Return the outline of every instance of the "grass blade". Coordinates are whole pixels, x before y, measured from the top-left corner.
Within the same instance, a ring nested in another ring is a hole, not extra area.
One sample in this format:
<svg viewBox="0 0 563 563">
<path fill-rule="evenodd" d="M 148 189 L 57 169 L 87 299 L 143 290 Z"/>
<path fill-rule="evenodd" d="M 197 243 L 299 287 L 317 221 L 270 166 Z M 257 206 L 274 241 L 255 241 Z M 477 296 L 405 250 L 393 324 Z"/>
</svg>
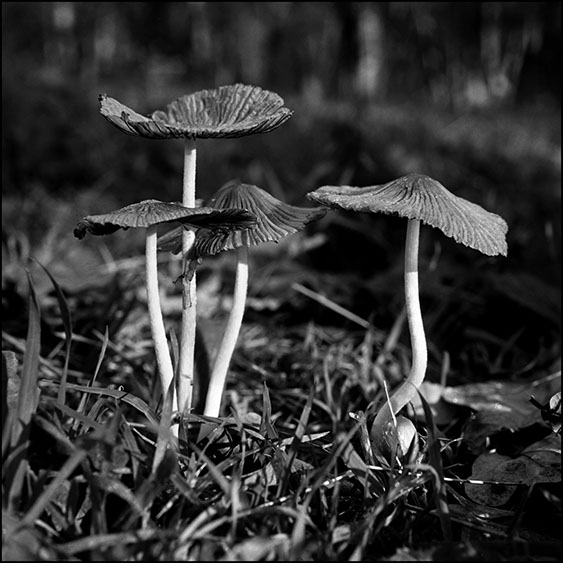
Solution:
<svg viewBox="0 0 563 563">
<path fill-rule="evenodd" d="M 65 360 L 57 399 L 59 403 L 64 404 L 65 402 L 66 390 L 66 383 L 68 375 L 68 369 L 70 357 L 70 351 L 72 343 L 72 321 L 70 311 L 65 297 L 59 285 L 45 266 L 36 260 L 32 259 L 35 262 L 42 268 L 49 278 L 55 290 L 56 295 L 61 314 L 61 318 L 64 328 L 66 340 L 66 347 Z"/>
<path fill-rule="evenodd" d="M 41 331 L 40 322 L 40 311 L 31 276 L 27 270 L 29 290 L 28 328 L 19 389 L 12 428 L 10 445 L 12 454 L 4 485 L 8 498 L 8 506 L 11 511 L 17 510 L 22 494 L 25 475 L 28 468 L 28 452 L 30 428 L 30 422 L 36 410 L 39 399 L 38 375 Z"/>
<path fill-rule="evenodd" d="M 433 487 L 437 508 L 445 541 L 452 541 L 452 529 L 450 512 L 447 500 L 447 490 L 444 475 L 438 433 L 430 407 L 422 394 L 418 391 L 424 411 L 428 436 L 428 446 L 429 465 L 434 468 L 438 476 L 439 485 L 437 484 Z"/>
<path fill-rule="evenodd" d="M 177 438 L 173 433 L 171 425 L 174 397 L 174 388 L 175 382 L 172 380 L 164 397 L 164 403 L 161 415 L 155 451 L 151 472 L 154 477 L 159 467 L 165 456 L 170 446 L 174 450 L 177 443 Z"/>
<path fill-rule="evenodd" d="M 88 384 L 88 387 L 92 387 L 96 379 L 100 369 L 107 347 L 109 339 L 109 331 L 107 325 L 106 327 L 102 341 L 102 345 L 100 353 L 98 357 L 96 368 Z M 83 393 L 78 407 L 77 412 L 81 414 L 85 412 L 88 395 L 87 393 Z M 77 419 L 73 426 L 73 432 L 77 432 L 79 425 L 79 420 Z"/>
<path fill-rule="evenodd" d="M 279 436 L 277 431 L 271 422 L 272 410 L 270 396 L 269 391 L 265 382 L 263 384 L 263 413 L 260 428 L 260 432 L 264 435 L 273 440 L 277 440 Z"/>
<path fill-rule="evenodd" d="M 146 417 L 153 426 L 157 428 L 159 424 L 158 420 L 152 409 L 148 406 L 146 402 L 126 391 L 110 388 L 92 387 L 75 384 L 69 384 L 67 388 L 72 390 L 83 391 L 90 394 L 113 397 L 118 401 L 122 401 L 133 407 Z"/>
<path fill-rule="evenodd" d="M 39 400 L 38 373 L 40 349 L 41 330 L 40 325 L 40 311 L 35 292 L 32 279 L 28 271 L 27 273 L 29 284 L 29 303 L 28 326 L 21 378 L 16 409 L 16 423 L 12 437 L 12 445 L 14 446 L 21 441 L 21 434 L 28 425 L 36 409 Z"/>
<path fill-rule="evenodd" d="M 369 329 L 371 325 L 367 320 L 362 318 L 343 307 L 337 304 L 328 298 L 316 292 L 311 290 L 296 282 L 292 284 L 292 289 L 293 289 L 314 300 L 326 307 L 341 315 L 365 329 Z"/>
<path fill-rule="evenodd" d="M 15 352 L 7 350 L 2 352 L 2 447 L 2 458 L 4 459 L 7 449 L 10 445 L 12 429 L 14 419 L 15 407 L 17 400 L 19 384 L 18 369 L 18 361 Z"/>
<path fill-rule="evenodd" d="M 225 476 L 222 471 L 204 452 L 194 445 L 192 446 L 195 453 L 205 464 L 206 467 L 215 483 L 220 487 L 224 495 L 228 498 L 231 493 L 231 485 L 229 481 Z"/>
<path fill-rule="evenodd" d="M 87 456 L 87 451 L 78 448 L 57 472 L 55 477 L 43 491 L 32 506 L 27 512 L 21 522 L 22 526 L 28 525 L 30 526 L 39 518 L 59 489 L 67 480 L 76 468 Z"/>
<path fill-rule="evenodd" d="M 287 467 L 283 478 L 280 482 L 278 490 L 278 496 L 283 496 L 286 492 L 291 474 L 291 468 L 295 459 L 297 456 L 298 448 L 303 438 L 311 412 L 316 389 L 316 380 L 312 386 L 306 403 L 301 414 L 290 448 L 287 463 Z"/>
</svg>

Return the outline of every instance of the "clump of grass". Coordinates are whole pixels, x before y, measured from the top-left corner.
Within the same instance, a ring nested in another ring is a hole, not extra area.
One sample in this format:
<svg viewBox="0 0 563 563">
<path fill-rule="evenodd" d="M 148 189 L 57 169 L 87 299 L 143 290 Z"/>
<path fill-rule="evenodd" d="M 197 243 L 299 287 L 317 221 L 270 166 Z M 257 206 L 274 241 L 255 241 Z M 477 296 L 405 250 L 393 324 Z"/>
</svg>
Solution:
<svg viewBox="0 0 563 563">
<path fill-rule="evenodd" d="M 494 559 L 521 558 L 525 549 L 530 559 L 538 558 L 537 541 L 541 539 L 543 560 L 555 560 L 556 539 L 520 524 L 534 491 L 524 490 L 514 503 L 501 509 L 477 507 L 462 491 L 471 459 L 458 431 L 466 412 L 446 430 L 437 428 L 427 408 L 424 424 L 416 423 L 423 442 L 419 456 L 389 465 L 376 460 L 370 449 L 366 422 L 373 414 L 372 394 L 376 370 L 403 371 L 405 349 L 391 327 L 344 329 L 310 323 L 289 328 L 273 323 L 247 323 L 233 362 L 238 381 L 227 389 L 231 416 L 219 419 L 189 414 L 188 441 L 180 440 L 177 448 L 168 447 L 162 432 L 169 427 L 171 405 L 155 403 L 150 392 L 151 378 L 141 376 L 151 348 L 125 351 L 108 331 L 96 340 L 75 332 L 73 303 L 59 288 L 56 292 L 60 316 L 70 313 L 71 347 L 66 331 L 55 331 L 59 342 L 50 351 L 41 345 L 51 326 L 40 323 L 42 305 L 34 298 L 33 281 L 30 275 L 27 336 L 19 349 L 5 334 L 3 376 L 4 390 L 3 463 L 4 559 L 77 560 L 385 560 L 400 556 L 461 559 L 477 548 Z M 70 370 L 66 382 L 62 376 L 77 343 L 90 347 L 96 361 L 88 371 Z M 204 425 L 212 430 L 198 441 L 199 428 Z M 385 361 L 377 361 L 384 350 Z"/>
</svg>

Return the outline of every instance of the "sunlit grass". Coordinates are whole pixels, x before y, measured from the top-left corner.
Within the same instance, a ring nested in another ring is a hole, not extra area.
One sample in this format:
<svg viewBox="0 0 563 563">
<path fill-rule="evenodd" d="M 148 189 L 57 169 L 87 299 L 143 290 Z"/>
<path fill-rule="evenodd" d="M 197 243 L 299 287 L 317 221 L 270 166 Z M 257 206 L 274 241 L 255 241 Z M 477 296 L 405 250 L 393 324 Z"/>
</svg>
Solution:
<svg viewBox="0 0 563 563">
<path fill-rule="evenodd" d="M 71 361 L 65 384 L 68 333 L 48 324 L 42 328 L 53 333 L 40 335 L 39 305 L 29 293 L 28 333 L 24 339 L 5 338 L 3 347 L 17 350 L 5 356 L 8 391 L 8 416 L 4 425 L 4 509 L 9 518 L 4 546 L 5 558 L 136 560 L 356 560 L 391 557 L 397 550 L 433 553 L 437 546 L 454 555 L 461 549 L 462 538 L 471 533 L 474 542 L 499 541 L 498 552 L 514 547 L 512 525 L 519 511 L 517 506 L 483 515 L 461 491 L 468 455 L 456 433 L 446 435 L 435 427 L 429 407 L 417 424 L 422 446 L 417 456 L 389 465 L 371 453 L 366 425 L 382 395 L 378 378 L 404 373 L 407 353 L 397 337 L 405 320 L 397 316 L 395 327 L 363 329 L 351 320 L 347 328 L 319 325 L 314 321 L 285 328 L 267 323 L 246 322 L 230 375 L 225 416 L 211 420 L 195 414 L 179 421 L 187 430 L 187 439 L 175 444 L 168 429 L 171 413 L 156 390 L 154 364 L 149 345 L 119 342 L 138 324 L 134 310 L 145 304 L 137 302 L 120 326 L 94 338 L 72 332 L 72 348 L 82 346 L 81 355 L 92 355 L 91 367 L 83 370 Z M 77 296 L 66 299 L 62 291 L 52 308 L 75 307 Z M 100 315 L 106 305 L 93 299 L 89 315 Z M 30 290 L 42 271 L 31 264 Z M 51 350 L 40 344 L 48 335 L 55 344 Z M 39 387 L 41 394 L 36 404 L 30 399 Z M 14 361 L 24 362 L 21 370 L 14 368 Z M 205 438 L 199 438 L 202 425 L 206 428 Z"/>
</svg>

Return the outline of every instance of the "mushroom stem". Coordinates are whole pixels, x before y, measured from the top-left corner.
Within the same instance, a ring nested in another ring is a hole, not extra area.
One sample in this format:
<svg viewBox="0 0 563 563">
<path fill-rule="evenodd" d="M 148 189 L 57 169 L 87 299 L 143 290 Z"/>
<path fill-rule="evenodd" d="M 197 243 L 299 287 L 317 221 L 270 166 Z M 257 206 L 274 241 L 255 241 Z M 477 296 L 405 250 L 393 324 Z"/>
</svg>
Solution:
<svg viewBox="0 0 563 563">
<path fill-rule="evenodd" d="M 195 345 L 196 323 L 196 279 L 194 271 L 191 281 L 183 277 L 182 298 L 182 315 L 177 387 L 178 399 L 178 410 L 182 413 L 188 413 L 192 405 Z M 195 139 L 186 139 L 184 145 L 183 205 L 187 207 L 196 207 L 195 189 L 196 167 L 196 152 Z M 182 253 L 184 262 L 193 245 L 195 238 L 195 234 L 192 230 L 183 229 Z"/>
<path fill-rule="evenodd" d="M 225 383 L 229 366 L 236 344 L 242 323 L 245 308 L 248 284 L 248 247 L 243 246 L 236 248 L 237 261 L 235 283 L 232 308 L 219 349 L 216 356 L 210 379 L 206 400 L 204 415 L 214 417 L 219 417 Z"/>
<path fill-rule="evenodd" d="M 160 378 L 163 397 L 165 397 L 173 378 L 174 373 L 163 320 L 159 292 L 157 261 L 157 226 L 153 225 L 146 228 L 146 279 L 147 301 L 149 316 L 149 320 L 154 344 L 157 366 Z"/>
<path fill-rule="evenodd" d="M 419 299 L 418 274 L 418 262 L 420 221 L 415 219 L 408 219 L 405 254 L 404 288 L 405 292 L 405 302 L 412 349 L 412 363 L 410 372 L 406 379 L 379 411 L 374 421 L 371 431 L 372 440 L 380 451 L 388 452 L 393 430 L 391 426 L 395 415 L 412 400 L 424 379 L 427 365 L 427 347 Z M 406 418 L 398 417 L 397 425 L 400 452 L 405 454 L 410 445 L 410 441 L 416 434 L 414 427 Z M 403 441 L 403 434 L 408 435 Z"/>
</svg>

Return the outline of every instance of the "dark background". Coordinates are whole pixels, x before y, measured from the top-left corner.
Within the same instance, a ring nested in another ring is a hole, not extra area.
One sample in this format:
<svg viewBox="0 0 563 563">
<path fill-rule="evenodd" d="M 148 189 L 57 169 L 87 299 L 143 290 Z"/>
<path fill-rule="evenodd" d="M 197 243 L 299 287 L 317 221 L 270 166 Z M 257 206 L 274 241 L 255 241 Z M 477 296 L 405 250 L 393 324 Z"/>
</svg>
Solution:
<svg viewBox="0 0 563 563">
<path fill-rule="evenodd" d="M 97 95 L 103 91 L 142 113 L 150 113 L 183 94 L 240 81 L 278 92 L 295 112 L 293 121 L 273 135 L 260 136 L 247 141 L 201 142 L 203 167 L 216 151 L 221 151 L 210 167 L 218 173 L 203 170 L 198 181 L 203 195 L 232 172 L 246 171 L 252 159 L 266 158 L 293 199 L 316 184 L 307 180 L 319 160 L 332 150 L 334 170 L 314 179 L 336 182 L 349 165 L 348 180 L 359 183 L 384 182 L 414 166 L 434 170 L 433 156 L 416 163 L 409 161 L 422 151 L 421 128 L 430 128 L 452 152 L 461 137 L 482 151 L 519 150 L 509 145 L 533 144 L 524 128 L 534 131 L 536 146 L 528 149 L 555 159 L 559 139 L 561 16 L 561 2 L 153 2 L 6 2 L 2 4 L 3 78 L 3 194 L 20 193 L 39 183 L 52 193 L 89 186 L 110 170 L 121 185 L 150 176 L 134 189 L 153 194 L 150 174 L 160 179 L 177 176 L 177 148 L 171 143 L 154 143 L 117 135 L 97 114 Z M 463 184 L 478 182 L 483 171 L 472 169 Z M 367 148 L 369 162 L 360 162 L 364 142 L 381 143 Z M 311 130 L 315 121 L 321 121 L 327 129 Z M 513 129 L 503 130 L 501 120 L 513 123 Z M 497 172 L 496 183 L 510 183 Z M 445 182 L 449 171 L 436 170 Z"/>
<path fill-rule="evenodd" d="M 133 257 L 142 252 L 142 238 L 76 241 L 71 232 L 82 215 L 100 213 L 146 198 L 177 200 L 181 197 L 182 141 L 155 141 L 124 135 L 99 115 L 98 95 L 103 92 L 145 115 L 185 94 L 236 82 L 251 84 L 276 92 L 295 113 L 287 123 L 271 133 L 230 140 L 207 140 L 198 142 L 197 195 L 204 200 L 233 177 L 258 185 L 295 205 L 310 205 L 304 194 L 324 184 L 372 185 L 412 172 L 430 174 L 453 192 L 503 216 L 508 224 L 509 257 L 491 259 L 464 248 L 429 227 L 423 232 L 421 267 L 429 272 L 421 286 L 430 336 L 440 347 L 450 346 L 460 324 L 483 327 L 502 342 L 517 338 L 527 352 L 513 363 L 528 361 L 559 341 L 560 312 L 561 74 L 561 2 L 2 2 L 2 110 L 3 285 L 26 280 L 13 266 L 15 254 L 39 258 L 68 291 L 99 279 L 96 267 L 105 260 Z M 319 273 L 311 285 L 365 318 L 374 313 L 382 324 L 395 318 L 403 302 L 400 279 L 404 223 L 395 218 L 332 213 L 307 231 L 311 235 L 322 235 L 322 243 L 299 258 L 301 266 Z"/>
</svg>

